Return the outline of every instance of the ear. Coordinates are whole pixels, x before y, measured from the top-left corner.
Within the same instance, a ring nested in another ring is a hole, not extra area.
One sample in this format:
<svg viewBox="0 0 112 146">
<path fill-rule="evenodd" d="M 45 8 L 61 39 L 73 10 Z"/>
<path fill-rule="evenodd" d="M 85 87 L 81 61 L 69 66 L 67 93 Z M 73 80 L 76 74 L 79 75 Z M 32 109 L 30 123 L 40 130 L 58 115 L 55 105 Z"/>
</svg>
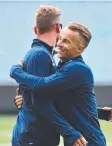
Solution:
<svg viewBox="0 0 112 146">
<path fill-rule="evenodd" d="M 38 31 L 37 33 L 37 28 L 38 27 L 34 26 L 34 32 L 37 36 Z"/>
<path fill-rule="evenodd" d="M 61 29 L 61 27 L 58 23 L 58 25 L 56 25 L 56 32 L 59 33 L 60 33 Z"/>
<path fill-rule="evenodd" d="M 83 52 L 84 48 L 83 44 L 82 46 L 81 44 L 77 49 L 77 53 L 81 53 L 80 54 Z"/>
</svg>

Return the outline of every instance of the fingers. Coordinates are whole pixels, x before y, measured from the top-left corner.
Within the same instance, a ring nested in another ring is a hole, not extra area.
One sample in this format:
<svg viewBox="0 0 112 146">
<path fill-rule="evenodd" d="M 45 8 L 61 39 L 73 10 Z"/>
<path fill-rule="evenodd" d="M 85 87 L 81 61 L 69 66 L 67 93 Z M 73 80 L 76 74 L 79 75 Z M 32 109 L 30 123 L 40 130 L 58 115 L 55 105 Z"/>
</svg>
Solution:
<svg viewBox="0 0 112 146">
<path fill-rule="evenodd" d="M 76 140 L 73 146 L 87 146 L 88 142 L 86 140 L 82 135 L 78 140 Z"/>
<path fill-rule="evenodd" d="M 23 60 L 20 60 L 19 63 L 19 65 L 23 66 Z"/>
<path fill-rule="evenodd" d="M 80 141 L 79 139 L 75 145 L 76 146 L 84 146 Z"/>
<path fill-rule="evenodd" d="M 17 106 L 18 109 L 21 109 L 22 107 L 22 105 Z"/>
<path fill-rule="evenodd" d="M 80 139 L 81 143 L 85 146 L 87 146 L 88 143 L 84 137 L 82 136 Z"/>
<path fill-rule="evenodd" d="M 17 106 L 18 110 L 19 109 L 21 108 L 23 103 L 23 99 L 21 95 L 17 96 L 16 96 L 14 101 L 16 106 Z"/>
<path fill-rule="evenodd" d="M 17 99 L 16 101 L 15 99 L 15 103 L 17 106 L 22 105 L 23 101 L 21 99 Z"/>
<path fill-rule="evenodd" d="M 108 107 L 104 107 L 103 109 L 107 111 L 108 111 L 112 110 L 112 108 Z"/>
<path fill-rule="evenodd" d="M 23 100 L 23 99 L 22 95 L 17 95 L 16 97 L 15 95 L 15 100 L 19 99 Z"/>
<path fill-rule="evenodd" d="M 14 101 L 17 108 L 20 109 L 21 108 L 23 103 L 23 99 L 21 95 L 19 95 L 19 88 L 17 88 L 16 91 L 17 96 L 14 98 Z"/>
</svg>

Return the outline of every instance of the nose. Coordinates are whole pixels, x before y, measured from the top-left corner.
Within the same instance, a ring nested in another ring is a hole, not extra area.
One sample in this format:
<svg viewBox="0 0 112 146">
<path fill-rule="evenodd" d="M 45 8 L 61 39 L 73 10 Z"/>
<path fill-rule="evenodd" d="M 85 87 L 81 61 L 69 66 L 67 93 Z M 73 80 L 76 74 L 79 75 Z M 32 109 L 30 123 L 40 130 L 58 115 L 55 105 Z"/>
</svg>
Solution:
<svg viewBox="0 0 112 146">
<path fill-rule="evenodd" d="M 62 41 L 60 40 L 58 40 L 57 45 L 57 47 L 62 47 L 63 45 Z"/>
</svg>

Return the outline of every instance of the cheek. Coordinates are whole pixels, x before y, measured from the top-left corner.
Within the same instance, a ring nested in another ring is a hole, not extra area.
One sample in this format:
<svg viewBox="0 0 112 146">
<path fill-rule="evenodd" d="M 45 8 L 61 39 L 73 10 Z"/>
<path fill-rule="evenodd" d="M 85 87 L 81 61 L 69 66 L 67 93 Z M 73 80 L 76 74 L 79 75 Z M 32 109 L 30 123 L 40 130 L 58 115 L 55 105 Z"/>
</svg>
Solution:
<svg viewBox="0 0 112 146">
<path fill-rule="evenodd" d="M 58 52 L 57 56 L 60 57 L 68 56 L 67 55 L 67 54 L 66 50 L 62 50 L 64 51 L 58 51 Z"/>
<path fill-rule="evenodd" d="M 70 46 L 69 45 L 67 50 L 66 48 L 66 52 L 69 54 L 73 53 L 72 52 L 72 47 Z"/>
</svg>

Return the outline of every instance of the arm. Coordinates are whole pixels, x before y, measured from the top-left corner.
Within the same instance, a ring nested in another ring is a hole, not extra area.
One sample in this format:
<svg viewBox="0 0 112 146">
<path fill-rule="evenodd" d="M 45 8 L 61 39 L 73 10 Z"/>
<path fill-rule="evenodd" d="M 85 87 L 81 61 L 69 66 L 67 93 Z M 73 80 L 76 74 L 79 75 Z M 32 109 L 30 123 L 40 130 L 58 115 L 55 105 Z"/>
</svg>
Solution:
<svg viewBox="0 0 112 146">
<path fill-rule="evenodd" d="M 81 136 L 81 134 L 77 131 L 71 127 L 71 126 L 66 120 L 62 118 L 60 114 L 58 114 L 54 106 L 48 101 L 42 102 L 40 100 L 41 104 L 40 105 L 38 101 L 37 110 L 36 112 L 40 112 L 39 113 L 45 121 L 46 120 L 57 132 L 58 133 L 63 136 L 67 143 L 72 144 L 73 146 L 73 142 L 80 138 Z M 41 58 L 43 63 L 43 66 L 42 63 L 41 64 L 40 60 L 38 60 L 39 64 L 38 64 L 40 67 L 40 73 L 42 73 L 42 75 L 40 74 L 38 75 L 43 76 L 43 69 L 41 72 L 41 66 L 44 69 L 45 64 L 49 68 L 49 64 L 46 64 L 47 61 L 43 62 L 42 56 Z M 19 83 L 20 78 L 18 75 L 14 77 L 18 83 Z M 13 69 L 15 68 L 13 65 L 11 72 L 11 76 L 15 75 L 13 73 Z M 24 84 L 24 79 L 21 79 L 21 84 Z M 32 86 L 32 82 L 29 82 L 29 85 Z M 34 63 L 32 60 L 32 64 L 37 64 L 36 63 L 36 62 Z M 37 69 L 36 73 L 37 71 L 37 75 L 38 73 L 38 69 Z M 35 71 L 34 74 L 36 74 Z M 46 76 L 45 73 L 44 76 Z M 34 67 L 36 68 L 36 66 Z M 46 69 L 48 70 L 50 69 L 48 69 Z M 38 68 L 38 65 L 37 67 Z"/>
<path fill-rule="evenodd" d="M 40 92 L 44 91 L 44 93 L 47 92 L 55 92 L 64 91 L 68 89 L 69 89 L 74 86 L 74 88 L 75 86 L 76 88 L 79 83 L 79 72 L 76 65 L 76 68 L 74 65 L 74 71 L 72 72 L 70 67 L 68 66 L 63 68 L 59 70 L 54 74 L 48 77 L 42 77 L 30 75 L 26 73 L 23 71 L 21 66 L 20 65 L 16 65 L 12 67 L 11 73 L 11 77 L 15 79 L 18 83 L 23 84 L 29 88 L 35 89 L 35 91 Z M 81 79 L 81 76 L 80 77 Z"/>
<path fill-rule="evenodd" d="M 108 121 L 112 119 L 112 108 L 106 107 L 108 108 L 103 107 L 105 108 L 98 108 L 98 115 L 99 119 L 106 120 Z"/>
</svg>

